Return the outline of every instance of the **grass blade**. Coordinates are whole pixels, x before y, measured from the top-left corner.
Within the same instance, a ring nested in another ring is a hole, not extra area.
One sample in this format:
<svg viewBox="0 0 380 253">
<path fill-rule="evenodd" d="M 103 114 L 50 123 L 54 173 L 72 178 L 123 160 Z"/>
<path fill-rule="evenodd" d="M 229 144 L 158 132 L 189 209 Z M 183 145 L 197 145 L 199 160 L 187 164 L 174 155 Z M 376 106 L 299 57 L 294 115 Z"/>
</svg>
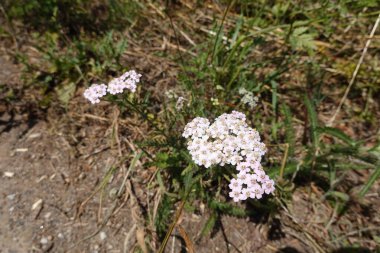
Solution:
<svg viewBox="0 0 380 253">
<path fill-rule="evenodd" d="M 319 145 L 319 135 L 317 131 L 316 131 L 318 127 L 318 119 L 314 104 L 313 103 L 308 96 L 305 96 L 304 99 L 304 103 L 305 103 L 308 115 L 308 117 L 310 124 L 310 134 L 314 148 L 317 149 Z"/>
<path fill-rule="evenodd" d="M 331 127 L 318 127 L 316 130 L 317 132 L 326 134 L 337 138 L 349 145 L 351 146 L 355 146 L 356 144 L 356 142 L 349 137 L 349 136 L 339 129 Z"/>
<path fill-rule="evenodd" d="M 293 116 L 291 112 L 289 107 L 285 104 L 282 104 L 281 109 L 285 117 L 284 121 L 285 129 L 285 142 L 289 144 L 288 155 L 290 157 L 292 157 L 294 155 L 295 143 L 296 143 L 295 134 L 296 132 L 292 123 L 292 120 Z"/>
<path fill-rule="evenodd" d="M 361 198 L 365 196 L 365 195 L 369 190 L 375 182 L 380 176 L 380 166 L 375 169 L 375 170 L 371 175 L 369 181 L 364 185 L 359 194 L 359 195 Z"/>
</svg>

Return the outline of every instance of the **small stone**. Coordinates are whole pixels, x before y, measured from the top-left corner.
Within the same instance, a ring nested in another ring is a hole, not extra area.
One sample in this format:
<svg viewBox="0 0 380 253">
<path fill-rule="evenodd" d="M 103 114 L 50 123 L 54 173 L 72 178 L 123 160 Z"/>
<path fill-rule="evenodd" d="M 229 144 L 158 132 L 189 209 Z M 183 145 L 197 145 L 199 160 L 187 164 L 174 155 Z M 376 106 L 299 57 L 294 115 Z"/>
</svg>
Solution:
<svg viewBox="0 0 380 253">
<path fill-rule="evenodd" d="M 15 199 L 16 195 L 17 194 L 11 194 L 7 196 L 7 199 L 12 201 L 13 200 Z"/>
<path fill-rule="evenodd" d="M 101 233 L 100 231 L 100 238 L 102 241 L 106 239 L 107 237 L 106 233 L 102 231 Z"/>
<path fill-rule="evenodd" d="M 42 252 L 46 253 L 47 252 L 51 252 L 51 248 L 52 249 L 54 245 L 53 242 L 48 242 L 47 244 L 43 244 L 42 247 Z"/>
<path fill-rule="evenodd" d="M 47 244 L 49 242 L 48 238 L 44 237 L 42 237 L 40 241 L 41 244 Z"/>
<path fill-rule="evenodd" d="M 37 138 L 41 136 L 41 133 L 35 133 L 31 134 L 26 138 L 31 139 Z"/>
<path fill-rule="evenodd" d="M 61 233 L 60 233 L 57 235 L 59 239 L 63 239 L 64 237 L 65 236 Z"/>
<path fill-rule="evenodd" d="M 86 178 L 86 174 L 83 172 L 81 172 L 78 178 L 81 180 L 85 179 Z"/>
<path fill-rule="evenodd" d="M 49 219 L 51 216 L 51 212 L 49 212 L 45 214 L 44 217 L 45 219 Z"/>
<path fill-rule="evenodd" d="M 5 171 L 7 172 L 4 172 L 3 176 L 4 174 L 4 177 L 12 178 L 13 177 L 15 173 L 13 172 Z"/>
<path fill-rule="evenodd" d="M 14 150 L 17 152 L 21 152 L 21 153 L 29 151 L 28 150 L 28 148 L 18 148 Z"/>
</svg>

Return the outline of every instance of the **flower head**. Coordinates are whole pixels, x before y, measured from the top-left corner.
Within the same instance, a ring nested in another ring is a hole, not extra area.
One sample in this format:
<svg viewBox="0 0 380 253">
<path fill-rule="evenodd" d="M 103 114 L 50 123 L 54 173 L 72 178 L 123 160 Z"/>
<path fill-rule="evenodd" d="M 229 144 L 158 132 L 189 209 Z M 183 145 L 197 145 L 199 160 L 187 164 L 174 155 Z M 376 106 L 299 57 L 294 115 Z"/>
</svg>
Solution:
<svg viewBox="0 0 380 253">
<path fill-rule="evenodd" d="M 106 96 L 107 92 L 114 95 L 120 93 L 124 92 L 124 89 L 128 89 L 132 92 L 135 92 L 137 87 L 137 83 L 139 83 L 141 75 L 132 69 L 131 71 L 125 72 L 122 76 L 115 78 L 109 82 L 108 87 L 104 84 L 94 84 L 85 90 L 84 95 L 92 104 L 99 103 L 101 97 Z"/>
<path fill-rule="evenodd" d="M 233 178 L 234 179 L 231 179 L 229 186 L 230 189 L 233 190 L 241 190 L 243 182 L 242 180 Z"/>
<path fill-rule="evenodd" d="M 139 83 L 141 75 L 137 73 L 133 70 L 125 72 L 122 76 L 115 78 L 109 82 L 108 87 L 108 92 L 114 95 L 120 93 L 121 93 L 125 90 L 123 89 L 128 89 L 132 92 L 134 93 L 136 91 L 137 85 L 135 84 Z"/>
<path fill-rule="evenodd" d="M 245 115 L 240 112 L 234 111 L 229 114 L 225 113 L 216 118 L 212 125 L 208 119 L 200 117 L 195 118 L 185 126 L 182 136 L 190 139 L 188 142 L 188 149 L 195 163 L 208 168 L 214 165 L 218 165 L 222 166 L 229 164 L 236 167 L 238 173 L 236 178 L 231 180 L 229 186 L 230 190 L 230 196 L 234 201 L 243 200 L 250 198 L 261 198 L 264 193 L 273 192 L 274 182 L 269 179 L 260 165 L 261 157 L 265 154 L 266 150 L 265 144 L 261 141 L 259 133 L 254 129 L 248 126 Z"/>
<path fill-rule="evenodd" d="M 93 104 L 99 103 L 100 102 L 100 98 L 106 95 L 107 91 L 107 86 L 104 84 L 94 84 L 87 88 L 83 94 L 86 99 L 87 99 Z"/>
<path fill-rule="evenodd" d="M 262 185 L 263 189 L 267 195 L 268 194 L 273 193 L 275 189 L 274 185 L 274 181 L 270 179 L 266 180 L 265 183 L 264 181 Z"/>
</svg>

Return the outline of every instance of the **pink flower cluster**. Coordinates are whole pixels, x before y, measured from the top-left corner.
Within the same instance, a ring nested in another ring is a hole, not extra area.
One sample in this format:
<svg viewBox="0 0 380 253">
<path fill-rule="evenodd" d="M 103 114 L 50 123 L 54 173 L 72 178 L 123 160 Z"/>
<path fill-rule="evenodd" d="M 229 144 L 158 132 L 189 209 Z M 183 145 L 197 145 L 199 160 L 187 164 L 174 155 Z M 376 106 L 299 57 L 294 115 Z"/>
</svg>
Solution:
<svg viewBox="0 0 380 253">
<path fill-rule="evenodd" d="M 120 93 L 124 92 L 124 89 L 128 89 L 132 92 L 136 92 L 137 85 L 140 81 L 141 74 L 138 74 L 136 71 L 132 70 L 131 71 L 125 72 L 122 76 L 115 78 L 109 82 L 108 87 L 104 84 L 94 84 L 87 88 L 84 93 L 84 97 L 90 101 L 93 104 L 99 103 L 101 97 L 106 96 L 107 92 L 114 95 Z"/>
<path fill-rule="evenodd" d="M 192 158 L 196 164 L 205 166 L 207 168 L 214 165 L 224 166 L 226 163 L 235 166 L 238 172 L 237 178 L 231 180 L 230 189 L 230 196 L 234 201 L 245 200 L 248 198 L 255 198 L 260 199 L 264 193 L 271 194 L 274 190 L 274 181 L 270 179 L 265 173 L 260 164 L 261 158 L 266 152 L 265 144 L 261 142 L 259 133 L 247 125 L 245 114 L 236 111 L 229 114 L 223 114 L 217 118 L 213 124 L 210 124 L 209 120 L 205 118 L 197 117 L 187 124 L 183 133 L 183 137 L 190 138 L 187 146 Z"/>
</svg>

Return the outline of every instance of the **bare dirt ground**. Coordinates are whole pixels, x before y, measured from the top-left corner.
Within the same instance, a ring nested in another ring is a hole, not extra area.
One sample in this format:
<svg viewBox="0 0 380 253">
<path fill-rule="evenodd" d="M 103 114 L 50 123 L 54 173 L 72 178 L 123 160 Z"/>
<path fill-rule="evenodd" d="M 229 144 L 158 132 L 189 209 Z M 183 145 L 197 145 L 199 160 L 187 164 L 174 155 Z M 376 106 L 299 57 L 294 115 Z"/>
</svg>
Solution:
<svg viewBox="0 0 380 253">
<path fill-rule="evenodd" d="M 136 231 L 129 232 L 139 221 L 130 210 L 137 204 L 129 201 L 102 227 L 98 212 L 102 211 L 101 218 L 106 218 L 108 212 L 113 206 L 112 201 L 105 201 L 100 209 L 99 197 L 95 196 L 90 200 L 80 218 L 76 218 L 81 202 L 94 191 L 100 179 L 98 175 L 104 175 L 107 162 L 97 159 L 98 166 L 82 171 L 78 171 L 78 161 L 70 160 L 70 152 L 71 148 L 63 137 L 58 134 L 49 133 L 48 124 L 44 122 L 39 122 L 30 130 L 27 125 L 23 124 L 1 135 L 0 142 L 0 151 L 1 157 L 0 170 L 2 174 L 0 192 L 0 244 L 1 252 L 8 253 L 15 252 L 131 252 L 136 242 L 135 235 Z M 244 219 L 238 219 L 226 216 L 222 218 L 221 223 L 222 228 L 212 238 L 204 239 L 196 246 L 197 252 L 258 252 L 267 252 L 267 225 L 259 225 Z M 185 214 L 181 223 L 190 233 L 192 237 L 197 235 L 205 221 L 206 213 L 202 215 L 195 215 Z M 275 244 L 285 243 L 304 252 L 313 252 L 303 250 L 302 244 L 297 238 L 288 240 L 274 240 Z M 180 253 L 181 242 L 178 238 L 171 242 L 167 252 L 171 252 L 171 246 Z M 100 230 L 97 234 L 84 242 L 80 241 Z M 112 157 L 111 153 L 104 153 L 101 157 Z"/>
</svg>

